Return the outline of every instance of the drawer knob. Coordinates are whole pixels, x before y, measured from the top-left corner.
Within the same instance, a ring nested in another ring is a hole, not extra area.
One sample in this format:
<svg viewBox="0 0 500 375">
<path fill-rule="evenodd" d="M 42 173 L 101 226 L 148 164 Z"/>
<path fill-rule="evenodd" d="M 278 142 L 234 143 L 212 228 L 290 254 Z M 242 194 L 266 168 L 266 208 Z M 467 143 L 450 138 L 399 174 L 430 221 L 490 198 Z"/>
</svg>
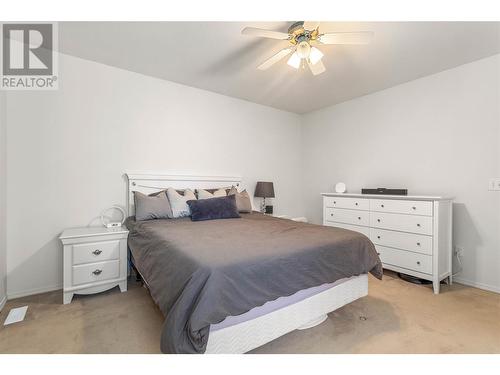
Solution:
<svg viewBox="0 0 500 375">
<path fill-rule="evenodd" d="M 355 205 L 358 206 L 358 203 L 356 201 Z"/>
<path fill-rule="evenodd" d="M 381 204 L 381 207 L 384 208 L 384 204 Z"/>
<path fill-rule="evenodd" d="M 335 204 L 336 204 L 336 201 L 332 202 Z"/>
<path fill-rule="evenodd" d="M 417 227 L 418 227 L 422 226 L 418 223 L 417 222 Z"/>
<path fill-rule="evenodd" d="M 417 246 L 421 246 L 421 243 L 419 242 L 417 242 Z"/>
<path fill-rule="evenodd" d="M 358 220 L 361 220 L 361 217 L 358 217 Z"/>
<path fill-rule="evenodd" d="M 98 255 L 99 255 L 103 252 L 101 250 L 97 249 L 92 252 L 92 253 L 97 256 Z"/>
<path fill-rule="evenodd" d="M 101 271 L 103 270 L 97 269 L 92 272 L 92 273 L 97 276 L 98 275 L 99 275 L 103 272 Z"/>
<path fill-rule="evenodd" d="M 331 213 L 332 218 L 333 217 L 333 213 Z"/>
<path fill-rule="evenodd" d="M 417 261 L 417 265 L 420 265 L 420 261 Z"/>
<path fill-rule="evenodd" d="M 414 210 L 416 210 L 416 207 L 414 206 L 411 208 Z"/>
<path fill-rule="evenodd" d="M 378 219 L 377 218 L 377 222 L 380 222 L 382 220 Z"/>
<path fill-rule="evenodd" d="M 382 237 L 378 236 L 376 237 L 379 239 Z"/>
</svg>

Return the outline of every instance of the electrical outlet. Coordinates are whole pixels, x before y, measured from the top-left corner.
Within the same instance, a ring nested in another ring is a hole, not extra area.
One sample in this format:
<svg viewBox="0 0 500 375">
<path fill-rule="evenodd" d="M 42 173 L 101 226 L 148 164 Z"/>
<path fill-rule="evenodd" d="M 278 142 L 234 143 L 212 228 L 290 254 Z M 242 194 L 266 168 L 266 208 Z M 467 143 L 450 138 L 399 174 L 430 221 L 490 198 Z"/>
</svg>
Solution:
<svg viewBox="0 0 500 375">
<path fill-rule="evenodd" d="M 489 180 L 488 189 L 490 191 L 500 191 L 500 178 L 492 178 Z"/>
</svg>

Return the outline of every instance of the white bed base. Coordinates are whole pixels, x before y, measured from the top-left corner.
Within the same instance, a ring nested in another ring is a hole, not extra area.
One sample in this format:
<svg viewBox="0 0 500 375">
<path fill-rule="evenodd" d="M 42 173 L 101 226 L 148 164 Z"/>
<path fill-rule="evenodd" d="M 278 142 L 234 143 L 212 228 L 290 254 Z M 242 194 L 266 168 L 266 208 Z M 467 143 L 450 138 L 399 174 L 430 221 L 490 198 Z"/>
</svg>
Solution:
<svg viewBox="0 0 500 375">
<path fill-rule="evenodd" d="M 285 334 L 297 329 L 307 329 L 322 323 L 327 317 L 328 313 L 333 311 L 368 294 L 368 276 L 364 274 L 348 280 L 331 288 L 293 304 L 254 319 L 221 329 L 210 333 L 206 351 L 207 354 L 216 354 L 220 353 L 233 354 L 244 353 L 263 345 Z"/>
<path fill-rule="evenodd" d="M 214 331 L 210 333 L 205 354 L 214 354 L 218 353 L 233 354 L 245 353 L 265 344 L 285 334 L 297 329 L 306 329 L 322 323 L 326 318 L 328 313 L 333 311 L 368 294 L 368 276 L 365 274 L 355 277 L 324 291 L 300 301 L 269 313 L 241 323 Z M 170 187 L 179 189 L 218 188 L 234 185 L 241 186 L 241 178 L 234 176 L 193 176 L 151 172 L 127 172 L 128 183 L 127 188 L 127 211 L 129 216 L 134 214 L 134 203 L 133 192 L 138 191 L 145 194 L 149 194 Z"/>
</svg>

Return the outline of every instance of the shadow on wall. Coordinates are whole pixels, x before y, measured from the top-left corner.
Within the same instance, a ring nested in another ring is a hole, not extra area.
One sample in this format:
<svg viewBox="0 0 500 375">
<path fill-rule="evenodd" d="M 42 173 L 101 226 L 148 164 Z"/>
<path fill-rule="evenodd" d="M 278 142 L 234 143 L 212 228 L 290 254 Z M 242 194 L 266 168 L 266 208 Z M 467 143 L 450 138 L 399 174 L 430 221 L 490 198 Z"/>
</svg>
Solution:
<svg viewBox="0 0 500 375">
<path fill-rule="evenodd" d="M 468 275 L 467 278 L 473 280 L 477 280 L 476 269 L 477 248 L 482 245 L 481 237 L 464 203 L 453 203 L 453 251 L 457 247 L 463 249 L 462 259 L 462 263 L 467 262 Z M 453 272 L 461 271 L 460 266 L 457 262 L 457 257 L 453 255 Z M 461 276 L 462 272 L 460 272 L 457 277 Z"/>
<path fill-rule="evenodd" d="M 269 40 L 255 38 L 255 39 L 247 38 L 249 39 L 246 44 L 234 51 L 219 58 L 219 59 L 209 65 L 204 71 L 205 74 L 218 75 L 223 75 L 232 74 L 245 68 L 253 68 L 254 63 L 250 58 L 255 55 L 264 55 L 270 48 L 275 47 L 276 49 L 276 43 L 271 43 L 274 41 L 267 41 Z M 255 67 L 255 69 L 259 63 L 259 61 Z M 284 45 L 282 48 L 287 45 L 283 43 Z"/>
<path fill-rule="evenodd" d="M 11 270 L 7 273 L 8 295 L 13 298 L 18 295 L 38 294 L 50 290 L 62 289 L 63 273 L 63 258 L 62 245 L 59 239 L 59 233 L 54 237 L 15 268 Z M 49 272 L 53 274 L 58 281 L 55 285 L 45 285 L 33 284 L 38 280 L 46 279 L 44 275 Z M 12 290 L 12 285 L 16 286 L 15 290 Z"/>
</svg>

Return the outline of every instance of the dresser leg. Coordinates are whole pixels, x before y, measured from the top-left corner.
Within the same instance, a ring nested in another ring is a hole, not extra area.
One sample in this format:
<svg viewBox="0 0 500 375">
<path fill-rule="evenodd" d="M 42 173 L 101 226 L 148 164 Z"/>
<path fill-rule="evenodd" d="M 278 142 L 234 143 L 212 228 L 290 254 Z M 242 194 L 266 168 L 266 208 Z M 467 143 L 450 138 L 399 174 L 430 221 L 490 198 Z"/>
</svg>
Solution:
<svg viewBox="0 0 500 375">
<path fill-rule="evenodd" d="M 74 293 L 70 292 L 64 292 L 63 295 L 63 304 L 67 304 L 71 303 Z"/>
<path fill-rule="evenodd" d="M 433 288 L 434 294 L 439 294 L 440 288 L 440 281 L 438 280 L 434 280 L 433 283 Z"/>
<path fill-rule="evenodd" d="M 450 274 L 448 278 L 448 285 L 452 285 L 453 283 L 453 276 Z"/>
<path fill-rule="evenodd" d="M 122 293 L 127 291 L 127 282 L 126 280 L 121 282 L 120 281 L 119 286 L 120 290 Z"/>
</svg>

